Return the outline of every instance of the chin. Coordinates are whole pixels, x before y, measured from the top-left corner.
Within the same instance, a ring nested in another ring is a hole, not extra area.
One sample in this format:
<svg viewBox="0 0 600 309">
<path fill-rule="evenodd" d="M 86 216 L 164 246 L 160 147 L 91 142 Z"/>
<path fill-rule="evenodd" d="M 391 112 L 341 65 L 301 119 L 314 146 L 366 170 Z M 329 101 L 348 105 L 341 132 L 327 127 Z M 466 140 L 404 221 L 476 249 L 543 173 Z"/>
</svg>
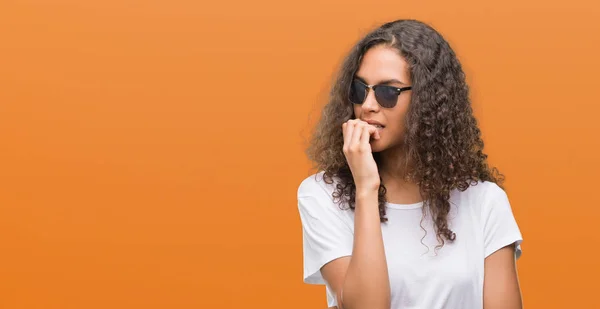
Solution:
<svg viewBox="0 0 600 309">
<path fill-rule="evenodd" d="M 381 143 L 383 142 L 380 140 L 374 140 L 370 143 L 371 145 L 371 149 L 373 153 L 380 152 L 386 149 L 385 145 Z"/>
<path fill-rule="evenodd" d="M 403 143 L 402 142 L 398 142 L 396 143 L 379 139 L 381 140 L 373 140 L 370 142 L 371 148 L 372 153 L 378 153 L 394 149 L 394 151 L 399 150 L 403 147 Z"/>
</svg>

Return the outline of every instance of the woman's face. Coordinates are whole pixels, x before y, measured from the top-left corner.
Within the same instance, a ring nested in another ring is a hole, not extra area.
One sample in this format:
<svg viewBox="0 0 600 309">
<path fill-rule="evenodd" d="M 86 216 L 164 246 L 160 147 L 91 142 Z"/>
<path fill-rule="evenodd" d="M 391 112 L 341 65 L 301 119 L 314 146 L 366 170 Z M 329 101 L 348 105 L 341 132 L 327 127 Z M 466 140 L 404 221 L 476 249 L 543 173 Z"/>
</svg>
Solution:
<svg viewBox="0 0 600 309">
<path fill-rule="evenodd" d="M 372 89 L 369 89 L 365 101 L 361 104 L 354 104 L 354 113 L 356 118 L 369 122 L 373 121 L 379 123 L 382 127 L 379 128 L 380 139 L 377 140 L 371 139 L 371 147 L 373 152 L 379 152 L 400 146 L 403 142 L 404 134 L 405 117 L 411 98 L 411 91 L 402 91 L 398 97 L 396 105 L 390 108 L 385 108 L 378 104 Z M 364 54 L 355 77 L 368 85 L 387 85 L 401 88 L 411 85 L 409 66 L 397 50 L 386 46 L 381 45 L 371 48 Z"/>
</svg>

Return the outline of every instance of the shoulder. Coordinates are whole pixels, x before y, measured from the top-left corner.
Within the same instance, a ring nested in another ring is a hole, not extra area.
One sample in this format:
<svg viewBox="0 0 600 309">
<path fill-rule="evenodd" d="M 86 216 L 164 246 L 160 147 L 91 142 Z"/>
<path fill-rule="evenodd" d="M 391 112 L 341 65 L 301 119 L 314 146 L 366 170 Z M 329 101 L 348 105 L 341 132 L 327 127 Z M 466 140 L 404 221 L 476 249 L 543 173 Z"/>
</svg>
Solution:
<svg viewBox="0 0 600 309">
<path fill-rule="evenodd" d="M 485 181 L 480 181 L 470 185 L 466 190 L 462 191 L 457 189 L 452 192 L 451 198 L 456 205 L 457 203 L 461 207 L 465 207 L 474 208 L 474 210 L 484 211 L 485 209 L 490 207 L 497 201 L 507 201 L 507 194 L 499 185 L 493 182 Z"/>
<path fill-rule="evenodd" d="M 487 181 L 480 181 L 470 185 L 466 190 L 462 191 L 465 194 L 472 195 L 476 196 L 480 198 L 486 198 L 500 194 L 505 194 L 505 191 L 497 184 L 493 182 Z"/>
<path fill-rule="evenodd" d="M 485 255 L 487 257 L 501 248 L 511 244 L 516 244 L 516 249 L 515 253 L 517 258 L 521 255 L 521 249 L 520 244 L 523 239 L 506 192 L 494 182 L 479 182 L 460 193 L 468 202 L 459 204 L 459 208 L 468 209 L 462 212 L 474 222 L 481 232 Z"/>
<path fill-rule="evenodd" d="M 324 196 L 324 194 L 330 196 L 334 188 L 334 184 L 328 184 L 324 178 L 324 172 L 318 172 L 307 177 L 302 180 L 299 185 L 297 190 L 297 194 L 298 198 L 309 197 Z"/>
<path fill-rule="evenodd" d="M 324 213 L 335 213 L 336 216 L 349 216 L 342 208 L 337 201 L 334 201 L 333 194 L 338 180 L 334 178 L 327 182 L 324 176 L 324 172 L 320 172 L 309 176 L 302 180 L 298 188 L 297 192 L 298 206 L 301 212 L 306 212 L 311 214 Z"/>
</svg>

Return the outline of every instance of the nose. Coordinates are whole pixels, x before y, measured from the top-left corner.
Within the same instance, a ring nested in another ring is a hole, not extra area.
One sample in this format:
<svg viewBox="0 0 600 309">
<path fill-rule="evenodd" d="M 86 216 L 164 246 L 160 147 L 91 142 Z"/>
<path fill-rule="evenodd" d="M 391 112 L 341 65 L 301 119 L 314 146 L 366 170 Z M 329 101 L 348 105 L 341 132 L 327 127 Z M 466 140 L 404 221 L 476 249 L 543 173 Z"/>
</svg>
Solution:
<svg viewBox="0 0 600 309">
<path fill-rule="evenodd" d="M 373 112 L 377 111 L 380 107 L 377 101 L 376 102 L 375 94 L 372 88 L 368 90 L 367 96 L 366 98 L 362 105 L 363 112 Z"/>
</svg>

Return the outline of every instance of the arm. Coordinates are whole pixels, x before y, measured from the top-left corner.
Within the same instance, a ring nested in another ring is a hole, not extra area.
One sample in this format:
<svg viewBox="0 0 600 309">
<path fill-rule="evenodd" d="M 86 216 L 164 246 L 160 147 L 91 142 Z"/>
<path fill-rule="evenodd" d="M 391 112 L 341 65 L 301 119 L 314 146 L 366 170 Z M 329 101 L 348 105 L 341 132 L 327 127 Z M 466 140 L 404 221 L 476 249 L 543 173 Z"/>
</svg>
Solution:
<svg viewBox="0 0 600 309">
<path fill-rule="evenodd" d="M 491 254 L 485 259 L 484 270 L 484 309 L 522 309 L 522 301 L 517 272 L 516 268 L 515 253 L 514 245 L 508 245 Z"/>
<path fill-rule="evenodd" d="M 378 209 L 377 191 L 368 191 L 366 192 L 357 192 L 355 214 L 355 229 L 352 256 L 339 258 L 323 266 L 322 271 L 323 276 L 336 294 L 339 309 L 369 308 L 376 309 L 380 308 L 385 309 L 390 309 L 390 287 Z"/>
<path fill-rule="evenodd" d="M 356 186 L 354 220 L 354 231 L 351 256 L 342 257 L 325 264 L 321 269 L 322 276 L 329 284 L 336 296 L 339 309 L 390 309 L 390 287 L 378 206 L 378 192 L 380 184 L 380 178 L 370 145 L 370 138 L 379 139 L 380 137 L 376 128 L 362 121 L 354 119 L 342 125 L 344 140 L 343 152 L 350 168 Z"/>
</svg>

